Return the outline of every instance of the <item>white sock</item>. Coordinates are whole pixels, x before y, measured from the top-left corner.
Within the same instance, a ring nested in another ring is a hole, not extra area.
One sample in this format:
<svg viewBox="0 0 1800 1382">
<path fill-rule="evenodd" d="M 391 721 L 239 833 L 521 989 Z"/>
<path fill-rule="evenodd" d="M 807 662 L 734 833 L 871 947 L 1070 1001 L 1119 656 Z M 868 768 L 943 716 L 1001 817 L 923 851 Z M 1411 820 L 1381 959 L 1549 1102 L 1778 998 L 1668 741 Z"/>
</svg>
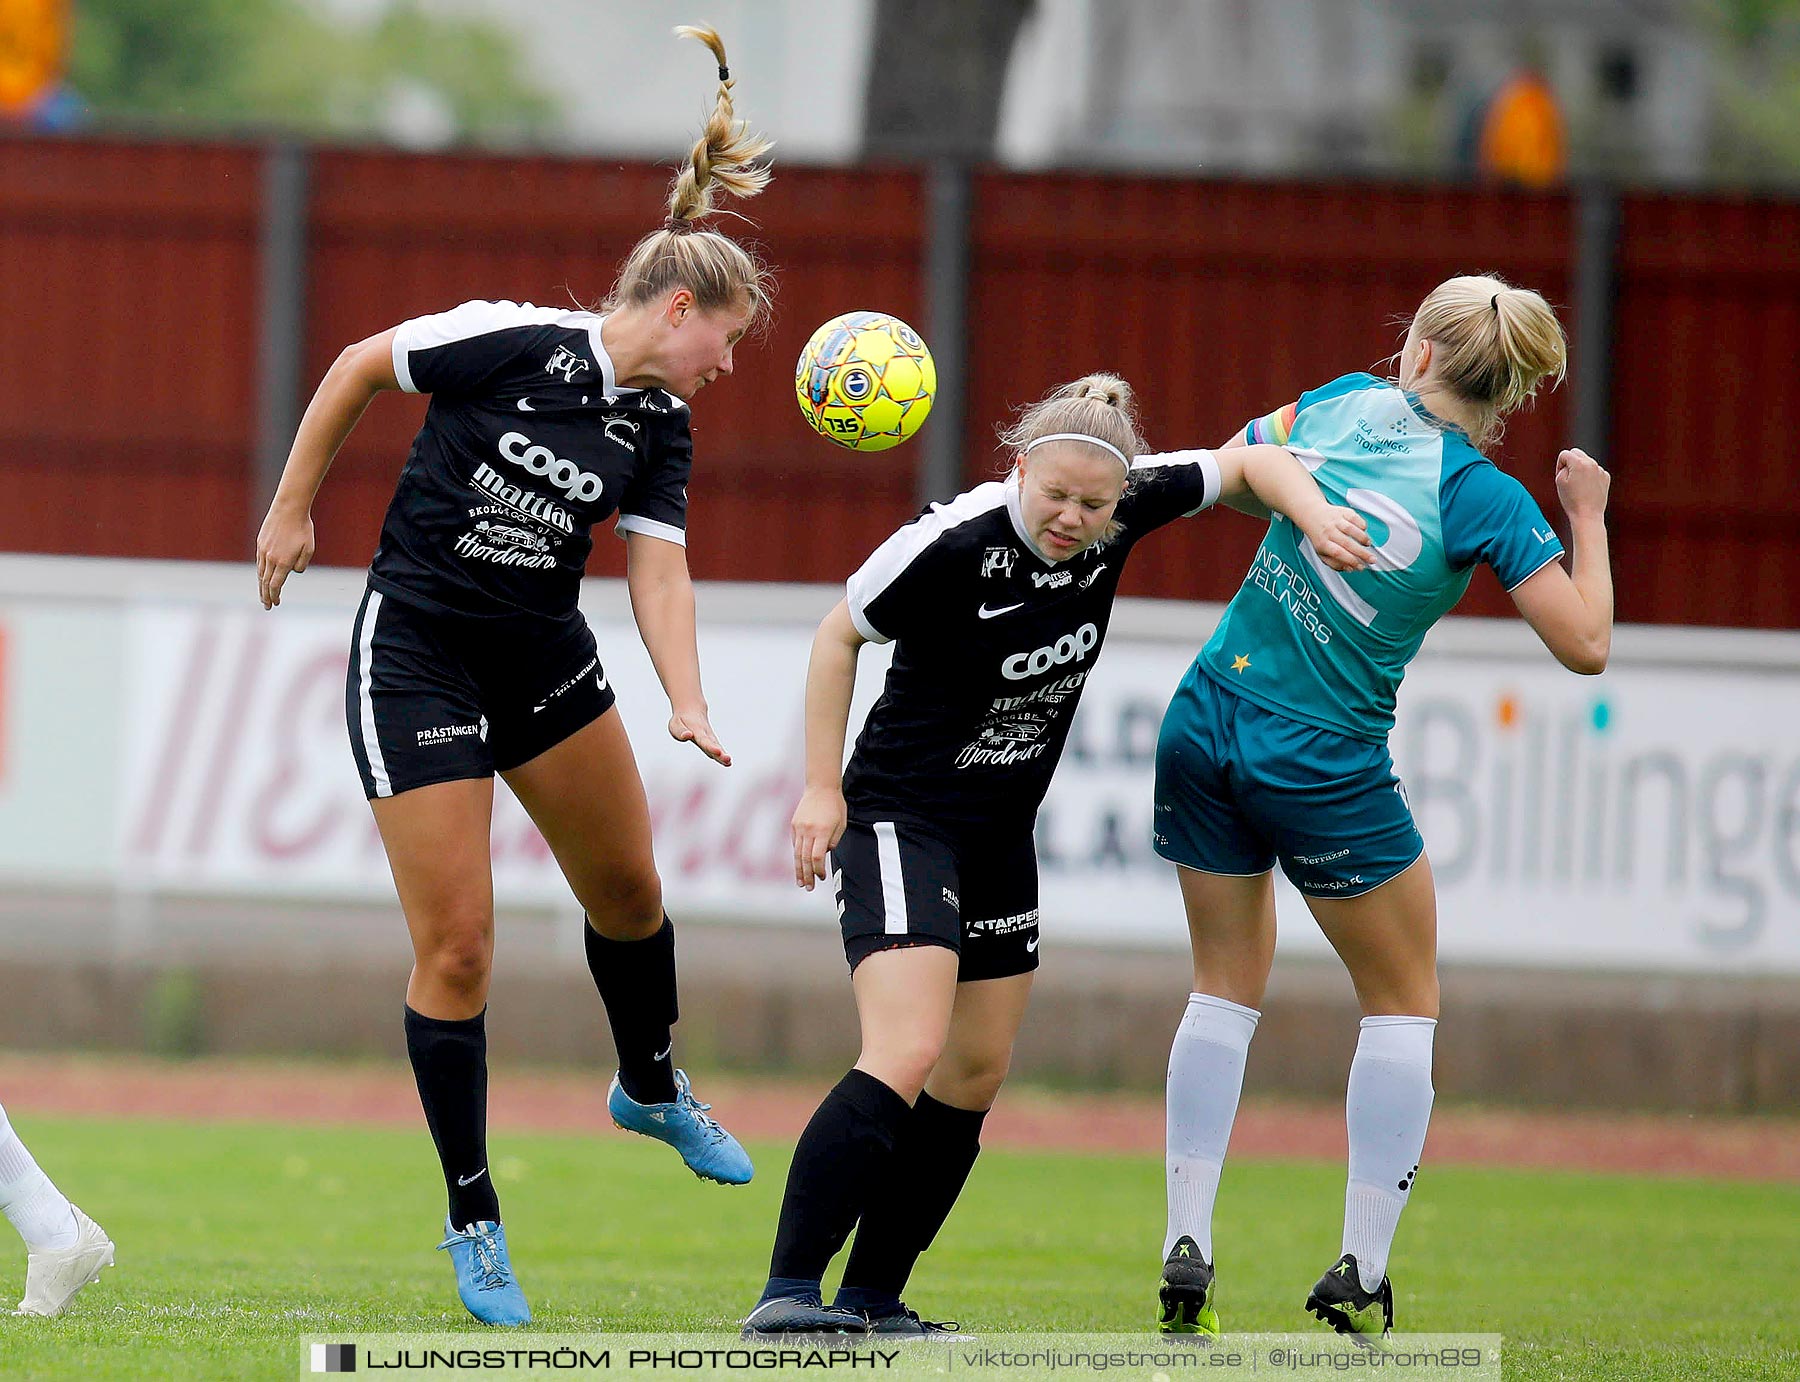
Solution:
<svg viewBox="0 0 1800 1382">
<path fill-rule="evenodd" d="M 1192 993 L 1172 1045 L 1166 1091 L 1166 1138 L 1167 1228 L 1163 1250 L 1165 1260 L 1181 1236 L 1192 1237 L 1209 1263 L 1213 1261 L 1211 1226 L 1219 1179 L 1242 1088 L 1247 1052 L 1260 1014 L 1256 1010 L 1210 995 Z"/>
<path fill-rule="evenodd" d="M 11 1127 L 4 1110 L 0 1106 L 0 1209 L 24 1240 L 29 1251 L 57 1250 L 72 1247 L 78 1236 L 71 1205 L 39 1167 Z"/>
<path fill-rule="evenodd" d="M 1435 1019 L 1407 1016 L 1375 1016 L 1362 1019 L 1358 1044 L 1350 1071 L 1346 1103 L 1349 1155 L 1342 1252 L 1354 1255 L 1364 1291 L 1376 1291 L 1385 1273 L 1394 1234 L 1411 1189 L 1423 1149 L 1433 1100 L 1431 1073 Z"/>
</svg>

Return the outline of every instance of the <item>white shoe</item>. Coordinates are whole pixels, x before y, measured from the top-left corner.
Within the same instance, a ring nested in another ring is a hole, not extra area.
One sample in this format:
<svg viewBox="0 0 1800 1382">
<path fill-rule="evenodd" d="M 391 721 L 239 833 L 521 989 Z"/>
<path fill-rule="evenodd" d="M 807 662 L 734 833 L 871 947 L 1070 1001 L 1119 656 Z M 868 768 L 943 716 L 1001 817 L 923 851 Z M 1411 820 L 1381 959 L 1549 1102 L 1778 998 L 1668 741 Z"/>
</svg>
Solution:
<svg viewBox="0 0 1800 1382">
<path fill-rule="evenodd" d="M 83 1287 L 97 1281 L 101 1270 L 114 1264 L 114 1245 L 101 1228 L 78 1208 L 70 1204 L 77 1226 L 77 1240 L 70 1248 L 29 1253 L 24 1297 L 18 1306 L 17 1315 L 58 1316 Z"/>
</svg>

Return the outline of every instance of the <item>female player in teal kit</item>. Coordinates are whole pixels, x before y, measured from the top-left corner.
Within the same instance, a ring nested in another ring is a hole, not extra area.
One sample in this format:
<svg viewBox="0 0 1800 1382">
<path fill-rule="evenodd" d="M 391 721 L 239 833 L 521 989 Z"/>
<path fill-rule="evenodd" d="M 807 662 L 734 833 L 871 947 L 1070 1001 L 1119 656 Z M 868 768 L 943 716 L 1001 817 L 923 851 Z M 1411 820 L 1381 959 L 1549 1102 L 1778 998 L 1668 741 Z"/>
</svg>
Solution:
<svg viewBox="0 0 1800 1382">
<path fill-rule="evenodd" d="M 1229 445 L 1279 441 L 1300 455 L 1329 499 L 1365 515 L 1378 552 L 1369 570 L 1345 574 L 1326 569 L 1291 523 L 1275 516 L 1244 584 L 1176 692 L 1163 723 L 1157 757 L 1154 828 L 1157 853 L 1177 864 L 1194 955 L 1194 989 L 1172 1047 L 1167 1094 L 1168 1218 L 1159 1325 L 1164 1331 L 1214 1333 L 1212 1207 L 1277 935 L 1271 870 L 1278 861 L 1350 972 L 1364 1016 L 1348 1086 L 1349 1168 L 1342 1255 L 1308 1295 L 1307 1309 L 1343 1334 L 1385 1334 L 1394 1321 L 1386 1258 L 1423 1149 L 1432 1098 L 1431 1057 L 1438 1007 L 1435 894 L 1428 860 L 1386 747 L 1399 681 L 1428 629 L 1461 598 L 1476 563 L 1488 563 L 1551 652 L 1574 672 L 1598 674 L 1609 656 L 1613 601 L 1604 519 L 1609 475 L 1581 450 L 1560 453 L 1555 482 L 1574 540 L 1572 576 L 1558 563 L 1564 548 L 1525 488 L 1481 455 L 1504 416 L 1565 367 L 1564 335 L 1542 297 L 1492 277 L 1456 277 L 1438 286 L 1417 309 L 1401 352 L 1398 385 L 1366 374 L 1346 375 L 1251 423 Z"/>
</svg>

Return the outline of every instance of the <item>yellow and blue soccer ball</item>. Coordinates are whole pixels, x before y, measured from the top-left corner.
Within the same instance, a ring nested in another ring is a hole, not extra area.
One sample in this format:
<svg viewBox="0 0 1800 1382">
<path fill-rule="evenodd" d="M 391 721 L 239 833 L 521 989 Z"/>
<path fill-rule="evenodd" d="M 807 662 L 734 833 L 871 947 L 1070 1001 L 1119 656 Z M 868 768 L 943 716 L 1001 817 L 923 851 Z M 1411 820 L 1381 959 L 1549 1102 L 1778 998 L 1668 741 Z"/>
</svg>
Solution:
<svg viewBox="0 0 1800 1382">
<path fill-rule="evenodd" d="M 861 451 L 883 451 L 913 436 L 930 413 L 936 386 L 936 367 L 923 340 L 909 325 L 892 315 L 871 311 L 855 311 L 832 318 L 816 330 L 801 353 L 796 370 L 796 391 L 801 411 L 815 431 L 842 446 Z"/>
</svg>

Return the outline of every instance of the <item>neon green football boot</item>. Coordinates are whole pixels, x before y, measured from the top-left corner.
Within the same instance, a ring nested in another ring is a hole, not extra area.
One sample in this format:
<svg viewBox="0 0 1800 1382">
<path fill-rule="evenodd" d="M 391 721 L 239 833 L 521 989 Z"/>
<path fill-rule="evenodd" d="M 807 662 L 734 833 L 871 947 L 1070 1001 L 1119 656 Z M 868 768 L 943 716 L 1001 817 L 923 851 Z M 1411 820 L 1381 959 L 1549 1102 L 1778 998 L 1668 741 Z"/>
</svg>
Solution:
<svg viewBox="0 0 1800 1382">
<path fill-rule="evenodd" d="M 1202 1256 L 1194 1239 L 1183 1234 L 1177 1241 L 1164 1264 L 1159 1293 L 1160 1309 L 1158 1328 L 1163 1333 L 1196 1334 L 1215 1337 L 1220 1333 L 1219 1317 L 1213 1307 L 1214 1269 Z"/>
<path fill-rule="evenodd" d="M 1373 1293 L 1362 1287 L 1355 1258 L 1347 1252 L 1316 1284 L 1307 1298 L 1305 1308 L 1322 1322 L 1328 1324 L 1339 1334 L 1355 1336 L 1361 1341 L 1372 1342 L 1392 1330 L 1394 1317 L 1391 1281 L 1385 1275 Z"/>
</svg>

